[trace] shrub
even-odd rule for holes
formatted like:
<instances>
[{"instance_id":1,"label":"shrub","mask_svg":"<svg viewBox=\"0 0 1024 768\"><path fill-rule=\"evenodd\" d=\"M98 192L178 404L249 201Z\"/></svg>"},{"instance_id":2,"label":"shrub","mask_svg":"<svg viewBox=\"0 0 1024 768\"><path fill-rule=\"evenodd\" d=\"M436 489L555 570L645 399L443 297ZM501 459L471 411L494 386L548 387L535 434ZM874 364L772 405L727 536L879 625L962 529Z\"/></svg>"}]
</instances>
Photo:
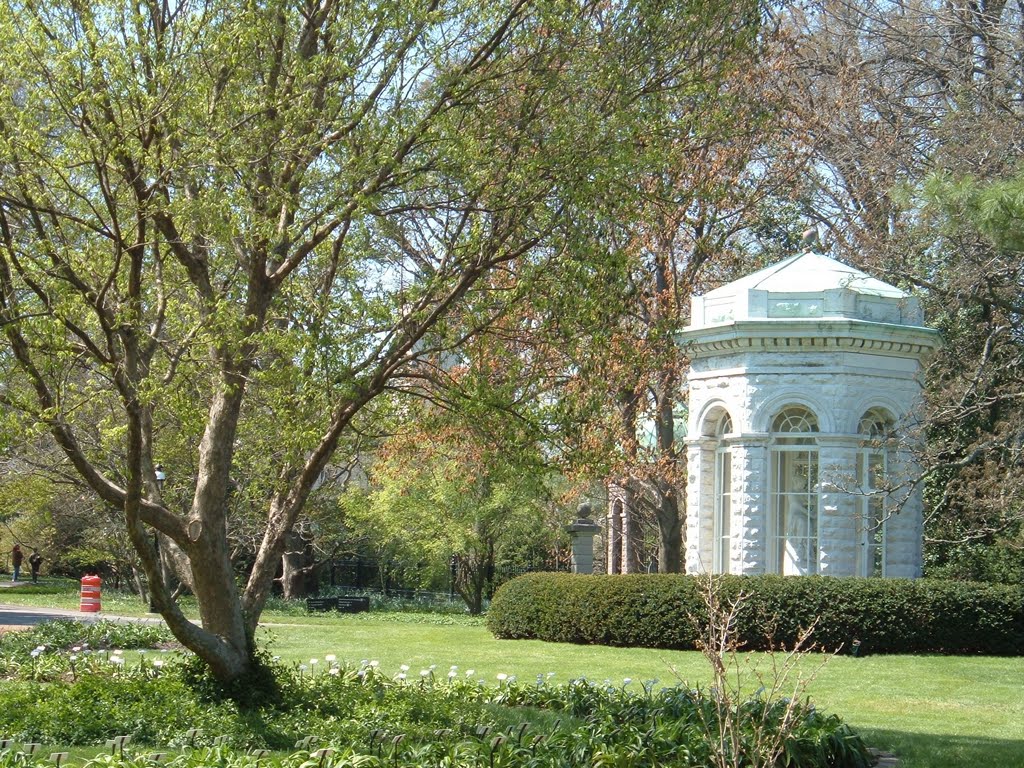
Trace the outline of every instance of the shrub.
<instances>
[{"instance_id":1,"label":"shrub","mask_svg":"<svg viewBox=\"0 0 1024 768\"><path fill-rule=\"evenodd\" d=\"M726 576L715 579L725 601L745 594L737 620L737 638L746 650L763 650L794 645L803 629L814 626L810 641L830 651L849 652L854 639L861 640L860 653L919 653L1024 655L1024 588L1011 586L926 580L864 579L818 577ZM641 574L607 576L537 573L519 577L497 590L487 617L487 626L498 638L530 638L560 642L674 649L694 649L699 626L707 619L700 593L700 576Z\"/></svg>"}]
</instances>

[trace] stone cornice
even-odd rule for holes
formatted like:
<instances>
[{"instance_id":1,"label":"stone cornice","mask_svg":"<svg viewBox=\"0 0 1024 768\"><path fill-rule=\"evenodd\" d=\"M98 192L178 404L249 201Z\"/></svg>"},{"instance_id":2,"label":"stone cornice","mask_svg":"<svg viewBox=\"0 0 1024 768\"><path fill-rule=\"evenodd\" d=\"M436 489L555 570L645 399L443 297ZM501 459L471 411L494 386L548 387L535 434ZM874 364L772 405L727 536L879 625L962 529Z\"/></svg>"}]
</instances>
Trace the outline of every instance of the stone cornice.
<instances>
[{"instance_id":1,"label":"stone cornice","mask_svg":"<svg viewBox=\"0 0 1024 768\"><path fill-rule=\"evenodd\" d=\"M710 328L685 329L677 334L676 340L692 358L756 350L769 352L836 351L864 352L902 357L925 358L941 344L938 331L917 326L908 326L852 320L787 320L740 321Z\"/></svg>"}]
</instances>

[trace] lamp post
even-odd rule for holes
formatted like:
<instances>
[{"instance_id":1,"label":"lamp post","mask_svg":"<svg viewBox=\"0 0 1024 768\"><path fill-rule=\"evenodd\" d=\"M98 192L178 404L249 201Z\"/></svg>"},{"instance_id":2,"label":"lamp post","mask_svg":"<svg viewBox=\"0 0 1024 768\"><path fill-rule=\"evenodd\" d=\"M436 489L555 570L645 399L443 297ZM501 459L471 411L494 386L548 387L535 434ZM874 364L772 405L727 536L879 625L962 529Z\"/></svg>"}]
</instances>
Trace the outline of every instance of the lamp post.
<instances>
[{"instance_id":1,"label":"lamp post","mask_svg":"<svg viewBox=\"0 0 1024 768\"><path fill-rule=\"evenodd\" d=\"M155 478L158 490L162 497L163 488L167 477L162 464L157 463L154 468ZM158 532L154 528L153 539L153 543L156 554L156 569L159 574L162 570L159 546ZM149 613L158 613L159 609L154 600L154 585L151 584L149 590Z\"/></svg>"}]
</instances>

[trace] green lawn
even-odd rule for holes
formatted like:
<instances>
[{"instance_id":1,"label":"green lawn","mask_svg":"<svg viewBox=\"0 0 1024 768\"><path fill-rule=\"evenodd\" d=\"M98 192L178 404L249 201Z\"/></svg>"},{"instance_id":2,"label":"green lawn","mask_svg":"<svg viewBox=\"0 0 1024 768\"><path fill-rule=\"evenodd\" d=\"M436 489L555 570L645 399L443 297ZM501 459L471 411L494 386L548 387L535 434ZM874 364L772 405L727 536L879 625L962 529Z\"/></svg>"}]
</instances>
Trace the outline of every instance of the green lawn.
<instances>
[{"instance_id":1,"label":"green lawn","mask_svg":"<svg viewBox=\"0 0 1024 768\"><path fill-rule=\"evenodd\" d=\"M833 657L812 656L801 665L800 672L808 681L807 692L820 708L837 713L866 736L872 746L899 753L904 768L952 768L973 764L1009 768L1024 766L1024 658L905 656ZM435 664L440 675L456 664L462 672L472 669L475 677L494 682L498 673L513 674L525 681L555 671L555 682L582 676L620 684L626 677L638 682L657 678L665 686L680 680L703 685L710 681L710 669L699 653L614 648L494 639L482 625L410 623L411 617L370 614L366 616L295 618L269 616L264 636L274 653L299 664L331 653L349 661L378 660L385 669L397 671L400 664L408 664L414 673ZM768 660L761 653L748 657L765 669Z\"/></svg>"},{"instance_id":2,"label":"green lawn","mask_svg":"<svg viewBox=\"0 0 1024 768\"><path fill-rule=\"evenodd\" d=\"M807 693L820 708L836 713L864 734L870 745L900 754L903 768L958 768L972 764L995 768L1024 767L1024 658L905 656L807 657L799 670L808 681ZM397 672L400 664L408 664L414 674L434 664L438 676L446 675L451 665L458 665L460 674L473 669L474 677L496 683L498 673L515 675L524 682L553 671L555 683L581 676L617 684L630 677L634 686L652 678L667 686L681 680L705 686L711 678L708 664L696 653L495 640L479 620L406 614L318 615L267 610L260 638L283 660L301 664L333 654L345 661L377 660L386 671ZM57 606L75 605L64 595L15 595L2 591L0 601ZM104 613L145 614L145 608L136 599L112 598L104 601ZM763 668L769 661L762 653L749 658Z\"/></svg>"}]
</instances>

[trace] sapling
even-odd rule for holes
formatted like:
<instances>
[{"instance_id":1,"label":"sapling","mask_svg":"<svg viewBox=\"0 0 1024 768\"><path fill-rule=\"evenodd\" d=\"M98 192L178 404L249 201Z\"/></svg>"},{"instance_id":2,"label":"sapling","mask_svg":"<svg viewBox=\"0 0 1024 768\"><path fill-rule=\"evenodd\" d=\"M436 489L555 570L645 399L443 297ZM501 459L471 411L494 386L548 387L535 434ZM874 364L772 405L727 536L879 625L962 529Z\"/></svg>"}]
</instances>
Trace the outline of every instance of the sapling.
<instances>
[{"instance_id":1,"label":"sapling","mask_svg":"<svg viewBox=\"0 0 1024 768\"><path fill-rule=\"evenodd\" d=\"M708 615L703 618L689 616L696 630L696 646L711 667L713 684L707 694L699 693L708 705L698 707L699 723L707 738L714 768L766 768L777 765L786 751L787 742L792 741L810 707L805 701L807 687L831 656L823 653L819 665L806 674L806 660L816 647L810 640L816 622L801 630L792 648L773 647L756 661L751 655L741 656L738 627L746 596L741 590L735 597L723 599L720 588L721 580L710 574L702 579L701 595Z\"/></svg>"}]
</instances>

